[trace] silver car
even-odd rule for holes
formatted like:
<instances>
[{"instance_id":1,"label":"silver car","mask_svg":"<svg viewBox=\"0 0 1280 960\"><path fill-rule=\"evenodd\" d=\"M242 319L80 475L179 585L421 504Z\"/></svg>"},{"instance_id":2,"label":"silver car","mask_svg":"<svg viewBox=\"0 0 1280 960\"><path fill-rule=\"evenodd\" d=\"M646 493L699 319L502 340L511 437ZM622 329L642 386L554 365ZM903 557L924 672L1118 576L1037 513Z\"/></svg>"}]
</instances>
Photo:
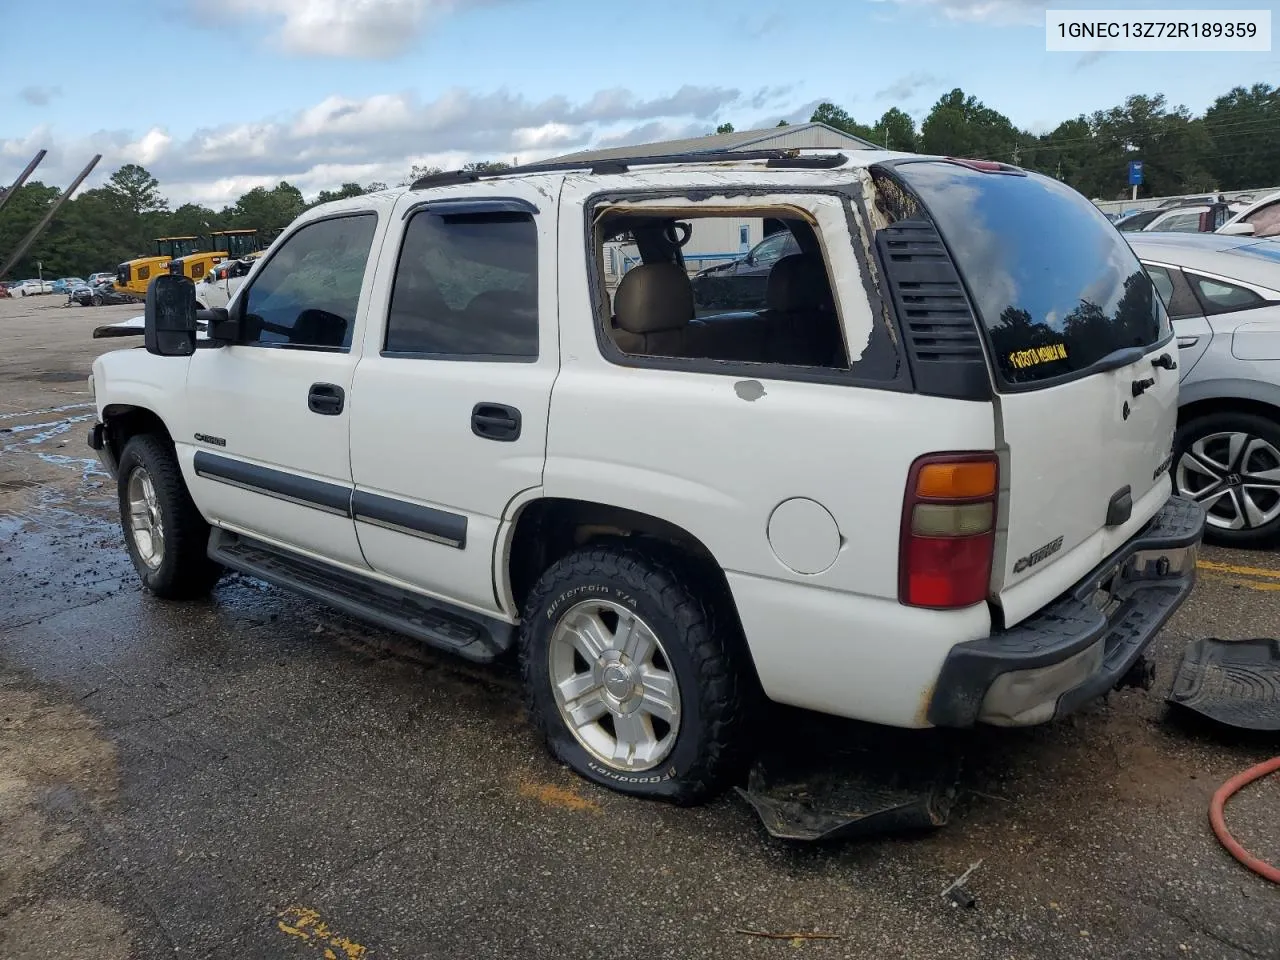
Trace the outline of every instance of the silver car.
<instances>
[{"instance_id":1,"label":"silver car","mask_svg":"<svg viewBox=\"0 0 1280 960\"><path fill-rule=\"evenodd\" d=\"M1180 377L1180 413L1172 471L1175 488L1203 503L1208 514L1205 540L1229 547L1263 547L1280 543L1280 240L1211 234L1132 234L1126 235L1168 308L1177 340Z\"/></svg>"}]
</instances>

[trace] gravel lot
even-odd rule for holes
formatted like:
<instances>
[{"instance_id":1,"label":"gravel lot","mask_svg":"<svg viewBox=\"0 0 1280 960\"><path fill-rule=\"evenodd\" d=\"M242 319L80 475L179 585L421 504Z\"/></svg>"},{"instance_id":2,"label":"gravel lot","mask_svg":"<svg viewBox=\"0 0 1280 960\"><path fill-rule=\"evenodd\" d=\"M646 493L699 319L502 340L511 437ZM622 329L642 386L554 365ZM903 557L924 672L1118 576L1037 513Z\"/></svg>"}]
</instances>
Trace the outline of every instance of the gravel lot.
<instances>
[{"instance_id":1,"label":"gravel lot","mask_svg":"<svg viewBox=\"0 0 1280 960\"><path fill-rule=\"evenodd\" d=\"M0 956L14 960L233 957L785 957L967 958L1280 957L1280 891L1239 867L1209 833L1206 806L1220 781L1276 752L1276 739L1244 738L1180 720L1162 702L1184 643L1197 636L1268 636L1280 621L1280 563L1274 555L1205 551L1198 590L1156 643L1156 687L1120 692L1068 721L1026 732L985 731L962 738L964 791L947 827L925 836L806 849L772 841L734 795L692 811L635 801L588 786L549 761L524 722L511 668L475 669L422 650L244 577L227 578L210 602L164 605L140 593L114 520L114 488L84 444L92 413L85 379L93 356L122 342L90 340L92 326L138 314L138 307L66 308L55 296L0 301L0 829ZM1259 855L1280 863L1280 777L1234 800L1228 815L1241 840ZM977 900L971 909L948 906L939 892L978 860L967 886ZM740 931L829 933L835 940L773 940ZM865 737L858 724L828 724L831 738Z\"/></svg>"}]
</instances>

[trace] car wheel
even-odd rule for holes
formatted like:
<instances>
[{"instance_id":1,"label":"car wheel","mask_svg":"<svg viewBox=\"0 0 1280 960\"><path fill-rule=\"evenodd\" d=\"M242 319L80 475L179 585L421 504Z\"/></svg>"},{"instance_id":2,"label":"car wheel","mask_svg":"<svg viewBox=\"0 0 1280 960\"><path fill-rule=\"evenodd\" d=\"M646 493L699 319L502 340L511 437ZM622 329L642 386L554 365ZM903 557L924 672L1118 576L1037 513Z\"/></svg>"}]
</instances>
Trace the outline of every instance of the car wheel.
<instances>
[{"instance_id":1,"label":"car wheel","mask_svg":"<svg viewBox=\"0 0 1280 960\"><path fill-rule=\"evenodd\" d=\"M744 645L727 618L720 618L714 590L697 590L698 573L656 553L625 546L585 547L561 559L542 575L526 604L520 636L520 657L529 715L555 757L583 777L623 793L690 805L713 798L739 770L746 756L745 728L755 688Z\"/></svg>"},{"instance_id":2,"label":"car wheel","mask_svg":"<svg viewBox=\"0 0 1280 960\"><path fill-rule=\"evenodd\" d=\"M1231 547L1258 548L1280 544L1280 425L1271 419L1254 414L1226 412L1195 418L1179 428L1175 444L1174 484L1178 492L1199 502L1206 510L1205 539L1208 543Z\"/></svg>"},{"instance_id":3,"label":"car wheel","mask_svg":"<svg viewBox=\"0 0 1280 960\"><path fill-rule=\"evenodd\" d=\"M25 289L19 287L18 293L20 297L26 297L27 293Z\"/></svg>"},{"instance_id":4,"label":"car wheel","mask_svg":"<svg viewBox=\"0 0 1280 960\"><path fill-rule=\"evenodd\" d=\"M188 599L206 595L224 571L206 555L209 527L191 499L172 449L167 443L152 435L139 435L129 440L121 455L118 471L118 500L122 526L129 555L146 589L163 599Z\"/></svg>"},{"instance_id":5,"label":"car wheel","mask_svg":"<svg viewBox=\"0 0 1280 960\"><path fill-rule=\"evenodd\" d=\"M95 295L91 298L91 302L93 306L101 306L103 303L103 299L101 295Z\"/></svg>"}]
</instances>

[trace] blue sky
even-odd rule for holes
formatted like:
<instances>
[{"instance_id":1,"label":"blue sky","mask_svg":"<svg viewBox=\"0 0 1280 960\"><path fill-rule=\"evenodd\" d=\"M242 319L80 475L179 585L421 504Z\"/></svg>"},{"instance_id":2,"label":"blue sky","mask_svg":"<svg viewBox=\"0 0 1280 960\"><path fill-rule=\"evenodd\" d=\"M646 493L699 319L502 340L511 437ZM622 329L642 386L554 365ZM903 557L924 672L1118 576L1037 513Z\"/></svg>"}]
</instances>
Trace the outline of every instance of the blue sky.
<instances>
[{"instance_id":1,"label":"blue sky","mask_svg":"<svg viewBox=\"0 0 1280 960\"><path fill-rule=\"evenodd\" d=\"M5 29L0 34L0 181L8 181L39 146L52 151L40 175L64 183L96 151L105 155L92 184L124 161L144 162L172 198L221 205L251 186L287 178L309 194L345 180L397 182L415 162L449 166L469 159L512 158L530 161L604 142L628 142L708 132L725 120L740 128L806 118L814 103L829 98L866 123L896 104L921 120L938 96L957 85L1035 132L1065 118L1118 104L1128 93L1159 93L1198 112L1234 85L1280 81L1280 53L1082 54L1045 52L1042 0L646 0L640 3L552 0L115 0L5 0ZM1277 11L1277 0L1227 4L1130 1L1124 7L1247 7ZM1060 2L1053 7L1111 7L1117 4Z\"/></svg>"}]
</instances>

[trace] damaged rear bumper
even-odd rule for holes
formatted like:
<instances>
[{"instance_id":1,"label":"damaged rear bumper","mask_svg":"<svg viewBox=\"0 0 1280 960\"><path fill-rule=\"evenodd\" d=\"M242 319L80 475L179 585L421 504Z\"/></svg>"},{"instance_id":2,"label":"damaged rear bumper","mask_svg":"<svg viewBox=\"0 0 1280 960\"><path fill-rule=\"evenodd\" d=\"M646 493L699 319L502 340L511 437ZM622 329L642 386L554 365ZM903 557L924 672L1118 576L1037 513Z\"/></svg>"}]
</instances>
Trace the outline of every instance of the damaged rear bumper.
<instances>
[{"instance_id":1,"label":"damaged rear bumper","mask_svg":"<svg viewBox=\"0 0 1280 960\"><path fill-rule=\"evenodd\" d=\"M928 721L935 726L966 727L981 723L1005 726L1025 726L1048 722L1111 690L1135 662L1191 591L1195 580L1196 559L1205 524L1203 509L1193 501L1173 496L1143 530L1065 594L1031 618L1010 629L979 640L956 645L946 658L928 709Z\"/></svg>"}]
</instances>

